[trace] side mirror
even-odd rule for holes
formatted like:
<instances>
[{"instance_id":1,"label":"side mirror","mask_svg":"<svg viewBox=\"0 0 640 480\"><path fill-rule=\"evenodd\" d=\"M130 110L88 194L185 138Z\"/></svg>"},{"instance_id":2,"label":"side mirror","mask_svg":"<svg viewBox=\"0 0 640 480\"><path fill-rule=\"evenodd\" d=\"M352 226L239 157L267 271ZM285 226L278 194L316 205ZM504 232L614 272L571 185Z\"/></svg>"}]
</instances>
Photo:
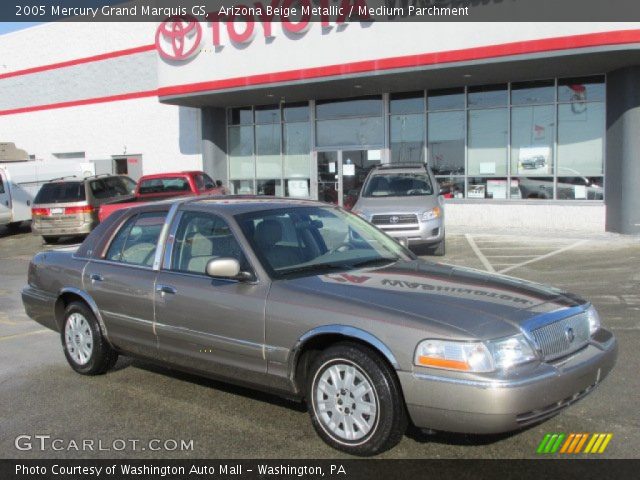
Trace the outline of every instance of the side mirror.
<instances>
[{"instance_id":1,"label":"side mirror","mask_svg":"<svg viewBox=\"0 0 640 480\"><path fill-rule=\"evenodd\" d=\"M215 258L208 261L205 271L207 275L213 277L233 279L242 281L251 279L251 275L247 272L241 272L240 264L236 258Z\"/></svg>"}]
</instances>

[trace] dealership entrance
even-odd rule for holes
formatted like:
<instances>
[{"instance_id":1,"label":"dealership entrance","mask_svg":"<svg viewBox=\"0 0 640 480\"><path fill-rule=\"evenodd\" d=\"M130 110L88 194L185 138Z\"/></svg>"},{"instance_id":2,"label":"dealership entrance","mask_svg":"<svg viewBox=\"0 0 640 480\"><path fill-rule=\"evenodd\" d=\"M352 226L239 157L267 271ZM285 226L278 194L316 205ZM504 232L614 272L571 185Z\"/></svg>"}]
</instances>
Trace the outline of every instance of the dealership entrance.
<instances>
[{"instance_id":1,"label":"dealership entrance","mask_svg":"<svg viewBox=\"0 0 640 480\"><path fill-rule=\"evenodd\" d=\"M362 187L368 173L375 166L381 163L381 150L328 150L316 152L317 178L317 193L313 196L321 201L338 205L351 209L357 200L359 192Z\"/></svg>"}]
</instances>

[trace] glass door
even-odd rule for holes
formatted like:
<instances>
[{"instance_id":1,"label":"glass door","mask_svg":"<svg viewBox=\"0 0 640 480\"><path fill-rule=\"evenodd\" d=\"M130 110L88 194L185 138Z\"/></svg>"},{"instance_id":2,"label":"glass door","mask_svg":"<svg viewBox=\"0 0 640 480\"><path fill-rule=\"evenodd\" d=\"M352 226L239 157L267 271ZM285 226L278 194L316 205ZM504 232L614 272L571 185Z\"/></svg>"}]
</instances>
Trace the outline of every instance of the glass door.
<instances>
[{"instance_id":1,"label":"glass door","mask_svg":"<svg viewBox=\"0 0 640 480\"><path fill-rule=\"evenodd\" d=\"M317 151L317 164L318 200L342 206L349 210L355 205L361 188L370 170L375 166L381 163L381 150L337 150L333 151Z\"/></svg>"},{"instance_id":2,"label":"glass door","mask_svg":"<svg viewBox=\"0 0 640 480\"><path fill-rule=\"evenodd\" d=\"M317 170L318 192L318 200L323 202L335 204L342 204L340 195L341 185L340 177L339 173L340 169L339 161L340 151L324 151L317 153Z\"/></svg>"}]
</instances>

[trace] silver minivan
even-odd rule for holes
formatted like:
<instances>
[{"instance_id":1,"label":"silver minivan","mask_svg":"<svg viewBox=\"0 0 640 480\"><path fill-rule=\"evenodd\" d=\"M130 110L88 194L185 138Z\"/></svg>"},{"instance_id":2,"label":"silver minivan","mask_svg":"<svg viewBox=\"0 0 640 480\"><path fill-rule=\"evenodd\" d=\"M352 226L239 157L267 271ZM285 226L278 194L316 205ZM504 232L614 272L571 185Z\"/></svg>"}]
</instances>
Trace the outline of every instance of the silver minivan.
<instances>
[{"instance_id":1,"label":"silver minivan","mask_svg":"<svg viewBox=\"0 0 640 480\"><path fill-rule=\"evenodd\" d=\"M368 175L352 211L384 231L389 235L410 246L425 246L432 255L443 256L445 253L444 203L436 179L426 164L386 164L374 168Z\"/></svg>"}]
</instances>

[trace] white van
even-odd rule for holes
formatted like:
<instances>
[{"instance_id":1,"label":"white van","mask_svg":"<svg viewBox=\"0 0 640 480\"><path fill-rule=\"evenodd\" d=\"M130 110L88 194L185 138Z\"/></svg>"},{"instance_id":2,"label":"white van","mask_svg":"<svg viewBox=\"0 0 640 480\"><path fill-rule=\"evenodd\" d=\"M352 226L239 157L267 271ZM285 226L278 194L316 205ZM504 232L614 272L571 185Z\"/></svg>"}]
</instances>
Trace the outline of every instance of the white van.
<instances>
[{"instance_id":1,"label":"white van","mask_svg":"<svg viewBox=\"0 0 640 480\"><path fill-rule=\"evenodd\" d=\"M95 174L93 163L88 162L66 161L48 161L32 160L30 161L0 163L0 226L6 226L10 228L15 228L23 221L31 220L31 206L34 199L43 184L55 179L66 177L84 178Z\"/></svg>"}]
</instances>

